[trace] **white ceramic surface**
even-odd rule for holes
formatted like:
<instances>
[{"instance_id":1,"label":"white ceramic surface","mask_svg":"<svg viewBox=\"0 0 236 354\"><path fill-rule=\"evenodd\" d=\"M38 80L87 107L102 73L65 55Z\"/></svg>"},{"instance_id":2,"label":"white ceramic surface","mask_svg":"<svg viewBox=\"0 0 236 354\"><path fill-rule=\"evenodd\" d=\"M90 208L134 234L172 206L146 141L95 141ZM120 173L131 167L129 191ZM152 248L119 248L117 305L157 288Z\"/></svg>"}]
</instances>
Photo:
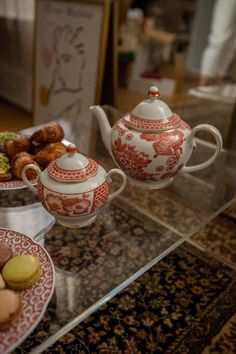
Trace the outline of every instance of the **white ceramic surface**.
<instances>
[{"instance_id":1,"label":"white ceramic surface","mask_svg":"<svg viewBox=\"0 0 236 354\"><path fill-rule=\"evenodd\" d=\"M49 230L52 228L55 222L55 218L48 213L46 211L39 202L37 203L15 207L0 208L0 223L1 227L15 230L30 237L39 243L42 243L44 240L40 238ZM24 220L24 222L21 221Z\"/></svg>"}]
</instances>

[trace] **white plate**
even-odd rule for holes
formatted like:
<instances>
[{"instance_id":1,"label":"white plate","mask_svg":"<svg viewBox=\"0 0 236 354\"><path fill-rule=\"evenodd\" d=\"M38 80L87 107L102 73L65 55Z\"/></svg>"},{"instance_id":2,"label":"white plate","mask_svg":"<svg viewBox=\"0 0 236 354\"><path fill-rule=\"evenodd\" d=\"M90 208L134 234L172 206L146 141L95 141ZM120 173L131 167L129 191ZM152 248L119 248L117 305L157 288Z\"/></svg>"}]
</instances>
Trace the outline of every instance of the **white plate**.
<instances>
[{"instance_id":1,"label":"white plate","mask_svg":"<svg viewBox=\"0 0 236 354\"><path fill-rule=\"evenodd\" d=\"M28 188L28 187L23 180L20 180L15 179L8 181L4 182L0 182L0 190L15 190L19 189ZM37 179L35 179L30 182L35 185L37 183Z\"/></svg>"},{"instance_id":2,"label":"white plate","mask_svg":"<svg viewBox=\"0 0 236 354\"><path fill-rule=\"evenodd\" d=\"M33 286L27 289L21 291L17 291L22 301L22 311L21 315L15 323L6 331L0 331L0 353L5 354L9 353L19 346L34 329L41 320L54 291L55 279L55 273L53 263L48 253L43 246L37 243L29 237L21 233L8 229L0 228L0 241L3 241L11 247L14 255L27 254L31 254L38 258L41 266L41 276Z\"/></svg>"}]
</instances>

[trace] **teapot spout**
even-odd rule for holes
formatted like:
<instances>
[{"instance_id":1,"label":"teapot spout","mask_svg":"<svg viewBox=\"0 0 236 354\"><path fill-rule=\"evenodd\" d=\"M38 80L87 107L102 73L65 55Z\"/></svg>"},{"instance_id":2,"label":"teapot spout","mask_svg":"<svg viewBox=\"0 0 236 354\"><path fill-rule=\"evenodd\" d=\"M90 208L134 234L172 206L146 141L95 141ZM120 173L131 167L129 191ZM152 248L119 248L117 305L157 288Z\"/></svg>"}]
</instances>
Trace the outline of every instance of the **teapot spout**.
<instances>
[{"instance_id":1,"label":"teapot spout","mask_svg":"<svg viewBox=\"0 0 236 354\"><path fill-rule=\"evenodd\" d=\"M102 137L103 142L110 155L112 155L111 150L110 141L111 129L112 131L110 124L106 115L103 109L98 105L94 105L89 108L94 112L94 113L98 121Z\"/></svg>"}]
</instances>

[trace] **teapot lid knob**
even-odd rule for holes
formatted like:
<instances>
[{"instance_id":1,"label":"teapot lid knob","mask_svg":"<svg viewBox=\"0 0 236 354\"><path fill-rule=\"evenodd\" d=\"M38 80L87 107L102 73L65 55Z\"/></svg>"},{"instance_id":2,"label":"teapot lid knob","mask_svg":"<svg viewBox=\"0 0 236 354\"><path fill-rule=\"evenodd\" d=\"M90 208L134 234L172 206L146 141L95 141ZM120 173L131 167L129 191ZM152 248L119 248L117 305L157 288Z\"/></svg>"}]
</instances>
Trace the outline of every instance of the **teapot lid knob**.
<instances>
[{"instance_id":1,"label":"teapot lid knob","mask_svg":"<svg viewBox=\"0 0 236 354\"><path fill-rule=\"evenodd\" d=\"M67 147L67 148L66 152L70 154L73 154L78 152L78 149L75 144L69 144Z\"/></svg>"},{"instance_id":2,"label":"teapot lid knob","mask_svg":"<svg viewBox=\"0 0 236 354\"><path fill-rule=\"evenodd\" d=\"M157 86L151 86L148 91L148 97L151 98L157 98L161 95L160 94L159 90Z\"/></svg>"}]
</instances>

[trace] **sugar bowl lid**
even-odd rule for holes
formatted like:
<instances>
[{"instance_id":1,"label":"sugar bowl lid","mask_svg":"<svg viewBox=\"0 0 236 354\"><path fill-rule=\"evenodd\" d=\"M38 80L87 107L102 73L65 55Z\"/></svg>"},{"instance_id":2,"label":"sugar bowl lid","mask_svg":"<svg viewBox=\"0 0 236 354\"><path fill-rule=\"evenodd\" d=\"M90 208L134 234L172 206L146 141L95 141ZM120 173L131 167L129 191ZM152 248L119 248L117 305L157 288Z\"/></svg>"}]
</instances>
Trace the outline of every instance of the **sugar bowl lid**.
<instances>
[{"instance_id":1,"label":"sugar bowl lid","mask_svg":"<svg viewBox=\"0 0 236 354\"><path fill-rule=\"evenodd\" d=\"M168 105L163 101L159 99L159 89L155 86L150 86L148 93L148 98L139 103L133 110L132 112L126 114L123 118L124 123L128 126L135 129L143 131L157 131L173 129L179 127L181 122L181 118L177 114L172 112Z\"/></svg>"},{"instance_id":2,"label":"sugar bowl lid","mask_svg":"<svg viewBox=\"0 0 236 354\"><path fill-rule=\"evenodd\" d=\"M81 182L93 176L97 173L98 169L98 165L96 161L79 153L77 147L73 144L69 144L66 153L56 160L50 163L47 170L50 177L60 182L68 183L75 182Z\"/></svg>"}]
</instances>

